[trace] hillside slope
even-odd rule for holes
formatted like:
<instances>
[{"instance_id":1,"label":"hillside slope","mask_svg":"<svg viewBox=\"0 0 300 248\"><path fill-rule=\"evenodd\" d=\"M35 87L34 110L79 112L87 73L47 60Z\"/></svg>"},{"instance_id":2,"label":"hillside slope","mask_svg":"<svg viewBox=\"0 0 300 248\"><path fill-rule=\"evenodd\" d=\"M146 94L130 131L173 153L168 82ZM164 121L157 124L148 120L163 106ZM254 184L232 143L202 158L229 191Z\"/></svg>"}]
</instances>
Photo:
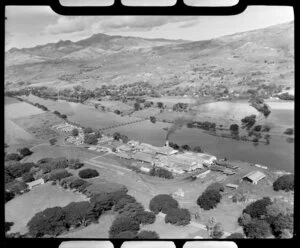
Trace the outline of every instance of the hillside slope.
<instances>
[{"instance_id":1,"label":"hillside slope","mask_svg":"<svg viewBox=\"0 0 300 248\"><path fill-rule=\"evenodd\" d=\"M33 85L43 85L59 87L71 87L79 84L91 89L109 83L121 84L142 81L147 81L156 84L178 80L181 86L211 84L209 85L225 84L232 87L243 87L246 83L249 87L249 82L257 80L262 83L274 83L293 87L294 83L294 21L257 30L225 36L215 39L203 41L192 42L181 40L147 39L134 37L112 36L101 34L97 34L87 39L76 42L68 41L62 41L25 49L12 49L6 53L5 81L9 83L11 87L20 85L14 83L23 82Z\"/></svg>"}]
</instances>

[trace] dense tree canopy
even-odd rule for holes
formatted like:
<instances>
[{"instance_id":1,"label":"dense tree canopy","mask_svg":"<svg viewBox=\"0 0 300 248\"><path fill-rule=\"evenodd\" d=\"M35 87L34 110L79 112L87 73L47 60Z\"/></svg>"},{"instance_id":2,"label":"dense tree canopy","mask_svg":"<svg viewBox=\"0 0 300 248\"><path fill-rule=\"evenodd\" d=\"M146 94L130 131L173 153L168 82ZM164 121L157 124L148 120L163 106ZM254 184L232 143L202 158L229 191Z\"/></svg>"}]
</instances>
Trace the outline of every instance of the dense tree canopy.
<instances>
[{"instance_id":1,"label":"dense tree canopy","mask_svg":"<svg viewBox=\"0 0 300 248\"><path fill-rule=\"evenodd\" d=\"M166 223L170 223L174 225L181 225L183 226L189 224L191 220L191 216L189 211L187 210L189 209L183 209L175 208L170 210L169 210L166 216L165 217L165 221Z\"/></svg>"},{"instance_id":2,"label":"dense tree canopy","mask_svg":"<svg viewBox=\"0 0 300 248\"><path fill-rule=\"evenodd\" d=\"M294 175L290 174L291 175L284 175L278 178L273 184L273 189L276 191L283 190L287 192L293 190L294 190Z\"/></svg>"},{"instance_id":3,"label":"dense tree canopy","mask_svg":"<svg viewBox=\"0 0 300 248\"><path fill-rule=\"evenodd\" d=\"M120 233L128 231L133 232L138 232L140 228L140 224L136 221L132 219L129 217L120 215L114 220L110 228L109 233L109 238L113 238L118 237L118 236Z\"/></svg>"},{"instance_id":4,"label":"dense tree canopy","mask_svg":"<svg viewBox=\"0 0 300 248\"><path fill-rule=\"evenodd\" d=\"M258 238L265 238L269 236L271 234L270 229L270 225L264 220L252 219L249 223L243 226L243 228L245 235L249 238L257 239Z\"/></svg>"},{"instance_id":5,"label":"dense tree canopy","mask_svg":"<svg viewBox=\"0 0 300 248\"><path fill-rule=\"evenodd\" d=\"M84 179L86 179L91 178L99 176L99 174L97 170L88 168L86 169L80 170L78 176Z\"/></svg>"},{"instance_id":6,"label":"dense tree canopy","mask_svg":"<svg viewBox=\"0 0 300 248\"><path fill-rule=\"evenodd\" d=\"M244 239L245 238L244 234L240 233L234 233L230 234L230 235L225 238L227 239Z\"/></svg>"},{"instance_id":7,"label":"dense tree canopy","mask_svg":"<svg viewBox=\"0 0 300 248\"><path fill-rule=\"evenodd\" d=\"M149 209L156 214L157 214L160 212L167 214L171 209L178 208L178 203L172 196L165 194L160 194L151 199L149 206Z\"/></svg>"},{"instance_id":8,"label":"dense tree canopy","mask_svg":"<svg viewBox=\"0 0 300 248\"><path fill-rule=\"evenodd\" d=\"M154 231L150 231L145 230L141 231L140 231L137 236L137 239L159 239L159 235Z\"/></svg>"},{"instance_id":9,"label":"dense tree canopy","mask_svg":"<svg viewBox=\"0 0 300 248\"><path fill-rule=\"evenodd\" d=\"M174 178L172 172L169 171L163 168L152 168L150 171L149 175L151 176L155 176L168 179L172 179Z\"/></svg>"},{"instance_id":10,"label":"dense tree canopy","mask_svg":"<svg viewBox=\"0 0 300 248\"><path fill-rule=\"evenodd\" d=\"M203 193L197 200L197 204L202 208L205 210L209 210L215 208L219 202L220 202L222 197L218 190L210 189L212 190L207 190L203 192Z\"/></svg>"},{"instance_id":11,"label":"dense tree canopy","mask_svg":"<svg viewBox=\"0 0 300 248\"><path fill-rule=\"evenodd\" d=\"M252 219L253 218L258 218L265 217L267 214L267 206L271 204L273 204L272 203L269 197L265 197L261 199L251 203L243 210L243 213L246 213L250 215Z\"/></svg>"}]
</instances>

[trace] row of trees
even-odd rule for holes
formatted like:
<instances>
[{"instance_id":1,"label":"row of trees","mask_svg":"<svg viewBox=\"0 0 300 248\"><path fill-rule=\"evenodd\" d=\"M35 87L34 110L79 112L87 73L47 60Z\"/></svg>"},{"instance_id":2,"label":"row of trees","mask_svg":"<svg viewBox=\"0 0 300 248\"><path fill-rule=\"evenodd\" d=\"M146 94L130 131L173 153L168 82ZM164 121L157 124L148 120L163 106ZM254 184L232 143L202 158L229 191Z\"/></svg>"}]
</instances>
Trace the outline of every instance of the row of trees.
<instances>
[{"instance_id":1,"label":"row of trees","mask_svg":"<svg viewBox=\"0 0 300 248\"><path fill-rule=\"evenodd\" d=\"M178 144L171 142L169 142L169 146L176 150L179 150L180 152L187 151L192 151L198 153L203 153L204 151L200 146L196 146L193 148L192 148L188 145L187 144L179 146Z\"/></svg>"}]
</instances>

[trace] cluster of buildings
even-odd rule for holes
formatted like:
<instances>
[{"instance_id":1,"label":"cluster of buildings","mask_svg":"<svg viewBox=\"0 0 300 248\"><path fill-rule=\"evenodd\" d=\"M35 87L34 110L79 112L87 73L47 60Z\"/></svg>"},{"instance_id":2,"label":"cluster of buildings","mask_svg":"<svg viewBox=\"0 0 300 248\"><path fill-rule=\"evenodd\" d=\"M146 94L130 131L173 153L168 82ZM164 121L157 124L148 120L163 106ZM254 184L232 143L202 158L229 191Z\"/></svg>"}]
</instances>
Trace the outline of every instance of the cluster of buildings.
<instances>
[{"instance_id":1,"label":"cluster of buildings","mask_svg":"<svg viewBox=\"0 0 300 248\"><path fill-rule=\"evenodd\" d=\"M69 134L69 135L66 139L67 142L77 145L82 145L84 142L84 133L82 128L65 122L66 123L58 124L51 127L59 131ZM78 134L76 137L72 135L71 134L72 130L73 130L76 129L78 130Z\"/></svg>"},{"instance_id":2,"label":"cluster of buildings","mask_svg":"<svg viewBox=\"0 0 300 248\"><path fill-rule=\"evenodd\" d=\"M166 169L172 172L177 174L181 174L186 172L190 172L204 167L208 167L214 163L217 159L216 157L208 154L202 153L184 152L186 153L178 153L178 151L168 146L166 142L166 146L160 147L153 146L149 144L144 143L140 143L136 141L129 141L128 143L118 147L116 154L121 158L128 159L132 159L138 162L143 164L143 168L147 167L149 168L158 167Z\"/></svg>"}]
</instances>

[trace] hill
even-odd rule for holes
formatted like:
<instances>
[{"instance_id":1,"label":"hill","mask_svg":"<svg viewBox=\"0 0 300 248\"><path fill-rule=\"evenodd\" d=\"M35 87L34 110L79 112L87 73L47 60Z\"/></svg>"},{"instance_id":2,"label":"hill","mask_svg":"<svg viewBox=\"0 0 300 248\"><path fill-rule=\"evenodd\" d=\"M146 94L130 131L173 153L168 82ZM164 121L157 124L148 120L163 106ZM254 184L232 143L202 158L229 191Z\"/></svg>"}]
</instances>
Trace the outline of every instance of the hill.
<instances>
[{"instance_id":1,"label":"hill","mask_svg":"<svg viewBox=\"0 0 300 248\"><path fill-rule=\"evenodd\" d=\"M135 37L113 36L102 34L97 34L78 42L62 41L24 49L11 49L6 53L5 64L5 77L6 85L10 87L20 87L20 85L43 85L59 87L72 87L77 84L89 88L95 88L107 83L121 84L142 81L146 81L156 84L177 81L179 87L211 85L225 85L234 88L250 87L258 83L283 85L293 87L294 83L294 22L289 22L257 30L239 33L209 40L193 42L182 40L148 39Z\"/></svg>"}]
</instances>

